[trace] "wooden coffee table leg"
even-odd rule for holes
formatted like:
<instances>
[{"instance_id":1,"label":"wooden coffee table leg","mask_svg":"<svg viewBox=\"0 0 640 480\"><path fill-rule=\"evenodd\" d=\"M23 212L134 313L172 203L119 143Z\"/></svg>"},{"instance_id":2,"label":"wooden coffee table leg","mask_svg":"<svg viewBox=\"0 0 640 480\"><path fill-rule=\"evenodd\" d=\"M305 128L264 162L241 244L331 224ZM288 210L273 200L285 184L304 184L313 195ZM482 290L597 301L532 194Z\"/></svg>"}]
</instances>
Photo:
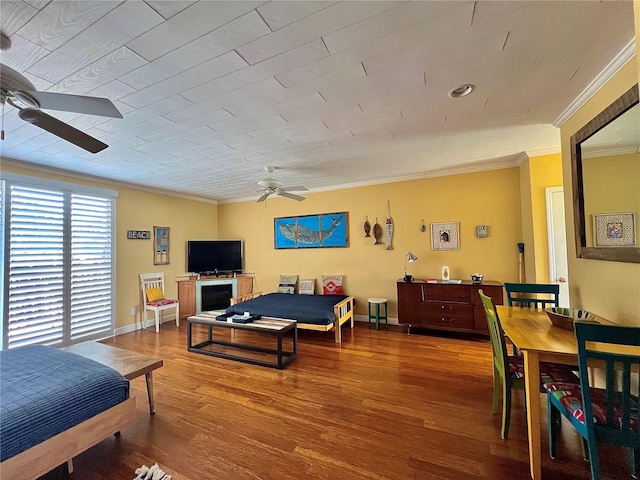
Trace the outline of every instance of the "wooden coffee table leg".
<instances>
[{"instance_id":1,"label":"wooden coffee table leg","mask_svg":"<svg viewBox=\"0 0 640 480\"><path fill-rule=\"evenodd\" d=\"M150 413L152 416L155 412L153 392L153 381L152 372L149 372L145 374L148 396Z\"/></svg>"}]
</instances>

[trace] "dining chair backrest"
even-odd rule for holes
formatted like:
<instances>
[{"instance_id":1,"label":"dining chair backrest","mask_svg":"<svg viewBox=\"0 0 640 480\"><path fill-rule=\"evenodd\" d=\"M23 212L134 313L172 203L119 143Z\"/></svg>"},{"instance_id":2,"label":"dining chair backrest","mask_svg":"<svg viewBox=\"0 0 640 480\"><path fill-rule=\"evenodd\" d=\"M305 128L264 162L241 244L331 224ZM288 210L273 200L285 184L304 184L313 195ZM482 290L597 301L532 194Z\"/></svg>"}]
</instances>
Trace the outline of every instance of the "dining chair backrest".
<instances>
[{"instance_id":1,"label":"dining chair backrest","mask_svg":"<svg viewBox=\"0 0 640 480\"><path fill-rule=\"evenodd\" d=\"M507 382L510 377L508 369L508 353L505 338L495 306L491 297L485 295L481 288L478 292L483 304L487 320L492 348L494 368L498 370Z\"/></svg>"},{"instance_id":2,"label":"dining chair backrest","mask_svg":"<svg viewBox=\"0 0 640 480\"><path fill-rule=\"evenodd\" d=\"M513 306L514 302L523 307L545 308L549 306L559 307L559 284L504 283L504 285L507 295L508 306ZM545 297L539 297L539 295L545 295Z\"/></svg>"},{"instance_id":3,"label":"dining chair backrest","mask_svg":"<svg viewBox=\"0 0 640 480\"><path fill-rule=\"evenodd\" d=\"M638 419L637 403L639 386L633 381L632 372L637 372L640 367L640 328L614 325L604 325L591 322L575 322L575 332L578 345L579 371L582 384L581 388L585 419L593 419L592 392L585 383L589 380L588 369L588 360L595 360L602 363L605 376L605 411L606 425L597 425L592 421L587 421L587 442L601 441L612 444L631 447L635 449L640 448L640 430L637 425ZM627 354L606 352L606 344L636 346L638 350L634 349ZM622 415L614 415L614 407L619 411ZM593 341L599 347L596 351Z\"/></svg>"}]
</instances>

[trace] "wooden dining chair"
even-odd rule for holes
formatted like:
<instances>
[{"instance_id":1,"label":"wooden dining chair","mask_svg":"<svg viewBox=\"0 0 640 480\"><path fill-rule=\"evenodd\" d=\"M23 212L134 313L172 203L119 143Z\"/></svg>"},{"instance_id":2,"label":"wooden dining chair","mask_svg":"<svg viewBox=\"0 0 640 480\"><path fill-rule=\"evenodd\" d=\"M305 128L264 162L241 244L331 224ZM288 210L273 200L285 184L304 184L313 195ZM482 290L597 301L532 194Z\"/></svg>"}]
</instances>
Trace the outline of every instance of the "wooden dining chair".
<instances>
[{"instance_id":1,"label":"wooden dining chair","mask_svg":"<svg viewBox=\"0 0 640 480\"><path fill-rule=\"evenodd\" d=\"M550 306L559 307L559 284L503 283L507 294L508 306L513 306L514 302L523 307L544 308ZM545 295L543 298L538 295Z\"/></svg>"},{"instance_id":2,"label":"wooden dining chair","mask_svg":"<svg viewBox=\"0 0 640 480\"><path fill-rule=\"evenodd\" d=\"M638 408L639 387L632 377L640 367L640 355L637 350L628 354L606 352L604 345L626 345L640 347L640 328L582 322L575 322L575 331L578 344L579 371L582 381L579 385L558 383L544 384L547 394L549 422L549 448L551 457L555 459L558 428L555 419L560 413L567 418L587 443L590 463L592 480L600 480L599 462L597 442L629 447L632 477L637 478L640 443ZM595 388L589 380L588 369L589 359L602 363L605 377L605 388ZM603 346L596 351L595 344Z\"/></svg>"},{"instance_id":3,"label":"wooden dining chair","mask_svg":"<svg viewBox=\"0 0 640 480\"><path fill-rule=\"evenodd\" d=\"M503 400L501 437L506 440L508 434L511 412L511 389L519 389L524 391L525 387L524 376L524 364L523 357L514 355L508 356L505 337L495 306L491 297L486 296L481 288L478 292L483 304L489 329L493 359L493 393L492 410L493 414L497 413L501 388ZM541 362L540 366L541 384L553 382L578 383L578 378L569 368L563 365L553 363Z\"/></svg>"},{"instance_id":4,"label":"wooden dining chair","mask_svg":"<svg viewBox=\"0 0 640 480\"><path fill-rule=\"evenodd\" d=\"M159 333L159 326L165 311L171 309L175 309L175 314L176 326L179 326L179 303L177 299L166 299L164 295L165 291L164 286L164 272L159 273L139 274L143 302L142 321L143 325L146 323L148 310L154 312L156 334Z\"/></svg>"}]
</instances>

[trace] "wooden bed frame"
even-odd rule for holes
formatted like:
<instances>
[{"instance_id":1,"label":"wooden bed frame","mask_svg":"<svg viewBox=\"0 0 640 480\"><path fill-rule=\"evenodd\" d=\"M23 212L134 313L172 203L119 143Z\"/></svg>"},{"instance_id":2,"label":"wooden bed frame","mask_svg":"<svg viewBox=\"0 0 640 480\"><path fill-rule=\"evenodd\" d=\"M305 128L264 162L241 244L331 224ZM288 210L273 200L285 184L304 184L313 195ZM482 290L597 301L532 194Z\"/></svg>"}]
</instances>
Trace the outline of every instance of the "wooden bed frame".
<instances>
[{"instance_id":1,"label":"wooden bed frame","mask_svg":"<svg viewBox=\"0 0 640 480\"><path fill-rule=\"evenodd\" d=\"M340 344L342 340L341 328L344 323L350 322L350 328L354 329L354 302L355 300L353 296L350 296L334 306L334 322L327 325L309 324L297 322L297 328L302 329L320 331L329 331L334 328L335 342ZM231 305L232 305L261 296L263 292L255 292L239 296L231 299Z\"/></svg>"},{"instance_id":2,"label":"wooden bed frame","mask_svg":"<svg viewBox=\"0 0 640 480\"><path fill-rule=\"evenodd\" d=\"M103 440L109 436L118 432L135 419L136 413L135 397L131 397L117 405L43 442L0 463L0 470L3 478L14 480L32 480L36 479L64 463L69 463L70 473L72 469L71 459Z\"/></svg>"}]
</instances>

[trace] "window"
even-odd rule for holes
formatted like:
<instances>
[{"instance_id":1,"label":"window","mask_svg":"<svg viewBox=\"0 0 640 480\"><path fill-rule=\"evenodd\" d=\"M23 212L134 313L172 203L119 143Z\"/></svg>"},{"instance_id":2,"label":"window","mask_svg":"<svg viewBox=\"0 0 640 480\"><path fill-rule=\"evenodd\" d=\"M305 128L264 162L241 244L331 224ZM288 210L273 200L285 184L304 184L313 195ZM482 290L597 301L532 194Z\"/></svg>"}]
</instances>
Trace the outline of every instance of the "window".
<instances>
[{"instance_id":1,"label":"window","mask_svg":"<svg viewBox=\"0 0 640 480\"><path fill-rule=\"evenodd\" d=\"M113 335L114 327L114 300L115 296L113 250L114 226L114 202L115 192L59 182L5 174L0 187L0 207L2 227L2 252L1 261L3 274L2 295L3 327L3 349L30 344L40 344L60 346Z\"/></svg>"}]
</instances>

